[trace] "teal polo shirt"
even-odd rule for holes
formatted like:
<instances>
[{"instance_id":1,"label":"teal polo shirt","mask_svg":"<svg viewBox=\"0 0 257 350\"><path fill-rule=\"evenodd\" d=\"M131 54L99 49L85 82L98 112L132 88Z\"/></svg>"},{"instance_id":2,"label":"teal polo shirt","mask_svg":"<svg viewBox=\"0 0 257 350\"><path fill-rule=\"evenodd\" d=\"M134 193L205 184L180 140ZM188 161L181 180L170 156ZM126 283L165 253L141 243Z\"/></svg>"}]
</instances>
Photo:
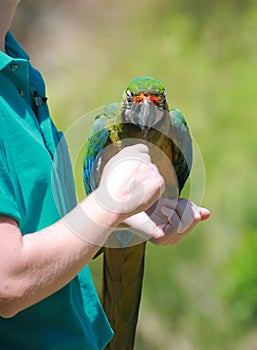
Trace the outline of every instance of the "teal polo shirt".
<instances>
[{"instance_id":1,"label":"teal polo shirt","mask_svg":"<svg viewBox=\"0 0 257 350\"><path fill-rule=\"evenodd\" d=\"M9 32L6 37L6 54L0 51L0 214L14 218L18 223L23 235L40 230L52 224L58 220L76 205L76 201L73 178L66 143L62 141L56 157L56 149L59 142L62 138L62 134L57 131L50 117L45 96L45 87L40 73L31 66L28 56ZM113 334L105 315L93 284L88 265L69 284L51 296L8 319L0 318L0 350L7 350L36 350L85 350L102 349L110 340Z\"/></svg>"}]
</instances>

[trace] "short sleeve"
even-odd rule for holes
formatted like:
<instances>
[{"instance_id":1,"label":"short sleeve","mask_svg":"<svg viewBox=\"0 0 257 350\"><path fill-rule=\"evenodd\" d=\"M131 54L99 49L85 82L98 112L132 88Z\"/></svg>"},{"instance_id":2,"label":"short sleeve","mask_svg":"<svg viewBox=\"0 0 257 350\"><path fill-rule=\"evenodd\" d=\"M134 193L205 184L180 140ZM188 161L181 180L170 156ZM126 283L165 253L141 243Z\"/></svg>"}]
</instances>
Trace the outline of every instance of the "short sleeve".
<instances>
[{"instance_id":1,"label":"short sleeve","mask_svg":"<svg viewBox=\"0 0 257 350\"><path fill-rule=\"evenodd\" d=\"M0 215L3 215L11 217L16 220L19 224L21 219L19 211L18 206L15 199L15 194L13 185L9 171L7 163L7 159L4 144L0 138Z\"/></svg>"}]
</instances>

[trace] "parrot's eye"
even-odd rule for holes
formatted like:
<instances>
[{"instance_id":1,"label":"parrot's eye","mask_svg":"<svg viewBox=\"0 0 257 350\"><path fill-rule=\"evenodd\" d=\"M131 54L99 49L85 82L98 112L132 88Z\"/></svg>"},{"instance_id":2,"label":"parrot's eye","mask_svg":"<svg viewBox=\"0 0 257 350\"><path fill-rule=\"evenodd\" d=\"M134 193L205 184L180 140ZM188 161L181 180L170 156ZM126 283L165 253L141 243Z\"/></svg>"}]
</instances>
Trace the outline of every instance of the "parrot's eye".
<instances>
[{"instance_id":1,"label":"parrot's eye","mask_svg":"<svg viewBox=\"0 0 257 350\"><path fill-rule=\"evenodd\" d=\"M160 94L160 98L159 107L162 108L164 107L164 105L166 98L166 92L165 90L161 96Z\"/></svg>"},{"instance_id":2,"label":"parrot's eye","mask_svg":"<svg viewBox=\"0 0 257 350\"><path fill-rule=\"evenodd\" d=\"M129 90L126 91L127 97L127 101L129 102L133 102L133 95L131 91Z\"/></svg>"}]
</instances>

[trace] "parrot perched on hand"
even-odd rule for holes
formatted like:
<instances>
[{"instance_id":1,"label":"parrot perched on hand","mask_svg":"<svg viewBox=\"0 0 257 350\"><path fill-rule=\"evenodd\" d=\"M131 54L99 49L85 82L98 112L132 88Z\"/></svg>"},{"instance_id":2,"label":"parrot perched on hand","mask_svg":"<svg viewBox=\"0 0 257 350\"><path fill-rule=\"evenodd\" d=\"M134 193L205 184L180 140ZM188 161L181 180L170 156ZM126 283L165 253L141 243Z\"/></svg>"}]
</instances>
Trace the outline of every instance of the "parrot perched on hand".
<instances>
[{"instance_id":1,"label":"parrot perched on hand","mask_svg":"<svg viewBox=\"0 0 257 350\"><path fill-rule=\"evenodd\" d=\"M158 168L165 181L165 191L163 196L170 199L178 198L181 191L190 173L192 162L192 141L185 118L179 110L168 106L165 87L159 80L149 77L133 78L127 86L119 103L107 106L103 114L96 116L91 134L87 141L85 149L83 175L85 188L87 195L98 186L103 168L109 159L123 148L136 143L144 143L149 147L151 158ZM102 303L115 335L106 348L110 350L133 350L140 303L144 270L144 263L146 243L142 240L135 240L136 236L129 231L113 232L114 244L106 245L102 248L103 256L103 270Z\"/></svg>"}]
</instances>

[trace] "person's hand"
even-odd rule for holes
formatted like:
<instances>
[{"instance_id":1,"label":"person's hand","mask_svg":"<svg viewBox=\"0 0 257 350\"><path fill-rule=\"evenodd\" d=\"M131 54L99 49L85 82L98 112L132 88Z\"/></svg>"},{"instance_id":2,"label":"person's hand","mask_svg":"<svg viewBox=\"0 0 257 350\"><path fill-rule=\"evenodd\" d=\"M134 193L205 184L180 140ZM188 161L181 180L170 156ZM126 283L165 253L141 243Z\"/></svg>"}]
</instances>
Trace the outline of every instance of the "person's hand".
<instances>
[{"instance_id":1,"label":"person's hand","mask_svg":"<svg viewBox=\"0 0 257 350\"><path fill-rule=\"evenodd\" d=\"M149 153L148 147L142 144L137 144L125 148L112 158L109 160L104 169L98 189L95 192L96 198L100 205L104 206L107 210L121 214L123 219L134 214L145 210L151 206L155 201L159 199L164 189L164 181L157 168L151 161Z\"/></svg>"},{"instance_id":2,"label":"person's hand","mask_svg":"<svg viewBox=\"0 0 257 350\"><path fill-rule=\"evenodd\" d=\"M195 203L184 198L180 198L177 200L170 200L164 198L159 201L154 211L150 216L151 220L158 226L162 229L164 234L163 237L151 239L152 243L159 245L166 245L175 244L180 241L183 237L193 230L194 227L201 221L208 219L210 215L210 213L208 209L197 206Z\"/></svg>"},{"instance_id":3,"label":"person's hand","mask_svg":"<svg viewBox=\"0 0 257 350\"><path fill-rule=\"evenodd\" d=\"M195 226L201 221L206 220L210 215L209 210L198 206L194 203L184 198L180 198L177 200L171 200L163 198L157 202L156 206L152 207L146 212L142 212L132 216L124 220L124 224L135 233L147 240L151 240L151 242L157 245L168 245L176 243L187 234L192 231Z\"/></svg>"}]
</instances>

